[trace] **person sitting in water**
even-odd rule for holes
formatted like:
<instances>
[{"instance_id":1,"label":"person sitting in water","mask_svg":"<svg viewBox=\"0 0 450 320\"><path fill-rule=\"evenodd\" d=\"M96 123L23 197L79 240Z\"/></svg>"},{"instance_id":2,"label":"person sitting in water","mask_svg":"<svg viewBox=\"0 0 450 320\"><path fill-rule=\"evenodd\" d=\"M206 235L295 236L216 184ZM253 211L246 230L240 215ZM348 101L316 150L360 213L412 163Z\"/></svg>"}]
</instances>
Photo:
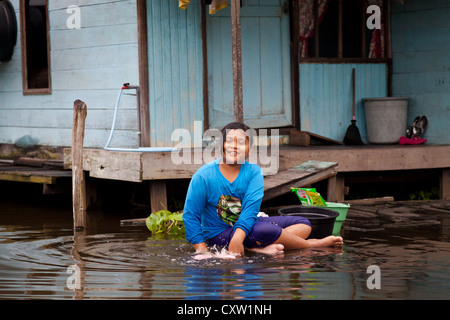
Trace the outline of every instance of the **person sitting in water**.
<instances>
[{"instance_id":1,"label":"person sitting in water","mask_svg":"<svg viewBox=\"0 0 450 320\"><path fill-rule=\"evenodd\" d=\"M322 239L307 239L311 231L311 224L308 219L298 216L282 216L258 217L263 196L264 180L261 168L256 164L247 162L252 146L253 140L248 128L244 123L232 122L221 130L223 141L220 158L204 165L193 175L188 188L183 213L186 237L188 241L192 243L197 252L208 252L208 246L228 247L228 251L234 254L244 255L244 248L257 252L272 254L279 253L285 250L324 246L342 245L343 241L341 237L330 236Z\"/></svg>"}]
</instances>

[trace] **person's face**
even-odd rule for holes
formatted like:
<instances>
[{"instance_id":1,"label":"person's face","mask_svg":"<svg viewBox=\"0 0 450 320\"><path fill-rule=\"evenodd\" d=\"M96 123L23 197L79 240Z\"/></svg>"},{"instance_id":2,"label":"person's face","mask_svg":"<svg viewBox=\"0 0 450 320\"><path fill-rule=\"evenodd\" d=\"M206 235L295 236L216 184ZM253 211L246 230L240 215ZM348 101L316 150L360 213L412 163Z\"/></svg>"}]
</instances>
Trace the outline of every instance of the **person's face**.
<instances>
[{"instance_id":1,"label":"person's face","mask_svg":"<svg viewBox=\"0 0 450 320\"><path fill-rule=\"evenodd\" d=\"M234 129L229 131L228 132L224 143L224 147L223 154L224 162L228 164L242 164L245 160L249 153L249 139L247 134L241 129Z\"/></svg>"}]
</instances>

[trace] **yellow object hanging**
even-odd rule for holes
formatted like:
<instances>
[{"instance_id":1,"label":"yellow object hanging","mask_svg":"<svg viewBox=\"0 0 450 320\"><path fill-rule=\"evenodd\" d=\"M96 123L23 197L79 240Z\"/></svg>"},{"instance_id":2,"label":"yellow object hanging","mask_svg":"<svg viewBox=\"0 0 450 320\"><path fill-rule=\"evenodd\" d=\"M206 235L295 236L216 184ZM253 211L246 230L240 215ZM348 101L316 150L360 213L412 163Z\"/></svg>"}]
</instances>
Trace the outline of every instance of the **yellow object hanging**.
<instances>
[{"instance_id":1,"label":"yellow object hanging","mask_svg":"<svg viewBox=\"0 0 450 320\"><path fill-rule=\"evenodd\" d=\"M211 4L209 6L209 14L214 14L218 11L224 8L228 7L228 0L212 0ZM185 10L187 10L186 9L190 2L190 0L179 0L179 8Z\"/></svg>"},{"instance_id":2,"label":"yellow object hanging","mask_svg":"<svg viewBox=\"0 0 450 320\"><path fill-rule=\"evenodd\" d=\"M190 2L190 0L179 0L179 8L183 9L184 10L186 9Z\"/></svg>"},{"instance_id":3,"label":"yellow object hanging","mask_svg":"<svg viewBox=\"0 0 450 320\"><path fill-rule=\"evenodd\" d=\"M228 5L228 1L226 0L212 0L212 2L209 7L209 14L214 14L218 11L222 9L227 7Z\"/></svg>"}]
</instances>

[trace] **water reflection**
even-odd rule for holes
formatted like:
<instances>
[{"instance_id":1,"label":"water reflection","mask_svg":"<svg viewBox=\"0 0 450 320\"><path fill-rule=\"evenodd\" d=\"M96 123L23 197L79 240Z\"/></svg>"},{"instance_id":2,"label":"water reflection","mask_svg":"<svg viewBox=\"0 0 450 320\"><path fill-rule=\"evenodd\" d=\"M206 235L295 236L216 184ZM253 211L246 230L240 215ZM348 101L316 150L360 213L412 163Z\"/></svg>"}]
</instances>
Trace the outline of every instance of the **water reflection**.
<instances>
[{"instance_id":1,"label":"water reflection","mask_svg":"<svg viewBox=\"0 0 450 320\"><path fill-rule=\"evenodd\" d=\"M291 251L279 256L268 256L250 253L242 259L226 260L216 258L195 261L193 247L183 239L158 239L149 237L147 230L136 228L120 228L118 220L99 225L95 228L73 234L71 214L55 210L39 210L25 207L20 210L0 204L0 299L206 299L420 299L448 299L450 290L450 243L439 235L439 230L428 230L406 229L372 233L351 231L344 234L345 244L343 248L327 248ZM372 264L381 268L381 290L371 290L365 285L369 275L366 270Z\"/></svg>"}]
</instances>

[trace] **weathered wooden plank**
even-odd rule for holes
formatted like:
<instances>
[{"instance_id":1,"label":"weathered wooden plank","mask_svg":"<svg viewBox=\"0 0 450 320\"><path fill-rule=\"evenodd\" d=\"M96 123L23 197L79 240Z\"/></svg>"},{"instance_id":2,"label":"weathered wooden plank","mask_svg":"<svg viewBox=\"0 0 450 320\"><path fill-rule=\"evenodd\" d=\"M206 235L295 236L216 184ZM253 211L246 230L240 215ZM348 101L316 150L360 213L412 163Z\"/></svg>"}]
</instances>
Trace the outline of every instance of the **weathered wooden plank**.
<instances>
[{"instance_id":1,"label":"weathered wooden plank","mask_svg":"<svg viewBox=\"0 0 450 320\"><path fill-rule=\"evenodd\" d=\"M66 29L50 31L52 50L61 50L69 48L94 47L104 45L115 45L125 43L137 43L136 22L132 23L124 24L101 26L92 28L82 28L75 30ZM74 41L75 33L76 31L76 41ZM113 36L105 36L105 34L111 35Z\"/></svg>"},{"instance_id":2,"label":"weathered wooden plank","mask_svg":"<svg viewBox=\"0 0 450 320\"><path fill-rule=\"evenodd\" d=\"M96 152L87 152L85 159L86 169L90 171L90 176L100 178L104 178L118 180L138 182L142 182L142 172L141 157L140 153L128 152L112 152L104 150L99 150Z\"/></svg>"},{"instance_id":3,"label":"weathered wooden plank","mask_svg":"<svg viewBox=\"0 0 450 320\"><path fill-rule=\"evenodd\" d=\"M266 201L291 191L290 187L303 187L334 176L337 174L337 168L338 164L333 162L323 162L311 160L286 170L280 172L275 175L265 178L264 187L264 196L263 201Z\"/></svg>"},{"instance_id":4,"label":"weathered wooden plank","mask_svg":"<svg viewBox=\"0 0 450 320\"><path fill-rule=\"evenodd\" d=\"M171 152L160 152L142 153L142 167L143 171L142 180L160 179L178 179L191 178L194 173L204 164L202 157L203 156L202 151L187 152L188 156L183 152L179 153L181 158L186 159L186 163L177 163L172 160ZM200 160L193 161L198 158Z\"/></svg>"},{"instance_id":5,"label":"weathered wooden plank","mask_svg":"<svg viewBox=\"0 0 450 320\"><path fill-rule=\"evenodd\" d=\"M334 162L319 161L313 160L309 160L301 164L295 166L287 170L293 172L297 171L304 172L309 172L314 173L325 169L337 167L338 163Z\"/></svg>"},{"instance_id":6,"label":"weathered wooden plank","mask_svg":"<svg viewBox=\"0 0 450 320\"><path fill-rule=\"evenodd\" d=\"M56 184L58 179L63 178L71 178L71 171L63 170L51 170L39 167L19 166L14 165L11 163L2 163L0 166L0 180L8 181L23 182L33 183Z\"/></svg>"},{"instance_id":7,"label":"weathered wooden plank","mask_svg":"<svg viewBox=\"0 0 450 320\"><path fill-rule=\"evenodd\" d=\"M67 109L39 110L25 110L21 109L13 110L10 109L6 110L0 110L0 126L14 126L21 127L23 126L37 128L51 128L55 129L64 128L71 128L70 120L72 111ZM114 112L114 108L104 108L91 111L86 121L86 129L103 130L107 130L108 135L111 127ZM134 105L125 109L126 105L122 105L118 112L118 119L116 123L116 130L128 130L137 132L136 102L134 100Z\"/></svg>"},{"instance_id":8,"label":"weathered wooden plank","mask_svg":"<svg viewBox=\"0 0 450 320\"><path fill-rule=\"evenodd\" d=\"M89 28L113 25L119 25L135 23L136 19L136 12L135 1L103 1L96 3L91 3L90 1L84 4L80 3L81 1L77 0L74 4L78 5L82 13L81 26L83 28ZM67 30L69 32L74 30L68 30L66 23L69 16L67 12L67 8L70 4L66 1L61 1L66 3L65 7L57 9L56 7L50 6L49 13L51 18L50 21L50 30Z\"/></svg>"},{"instance_id":9,"label":"weathered wooden plank","mask_svg":"<svg viewBox=\"0 0 450 320\"><path fill-rule=\"evenodd\" d=\"M0 180L4 181L23 182L32 183L49 184L53 184L56 182L56 178L52 176L46 176L36 175L32 172L1 172L0 170Z\"/></svg>"},{"instance_id":10,"label":"weathered wooden plank","mask_svg":"<svg viewBox=\"0 0 450 320\"><path fill-rule=\"evenodd\" d=\"M52 71L88 69L119 67L135 68L136 66L134 59L123 59L127 56L134 55L138 49L138 43L125 43L123 44L116 44L104 46L94 47L70 48L71 49L53 50L52 53ZM123 82L129 82L130 80L124 78ZM106 58L99 59L99 57L104 57ZM66 58L70 55L70 59Z\"/></svg>"},{"instance_id":11,"label":"weathered wooden plank","mask_svg":"<svg viewBox=\"0 0 450 320\"><path fill-rule=\"evenodd\" d=\"M320 161L330 161L339 163L339 172L376 171L405 170L443 168L450 168L450 145L439 145L423 144L425 145L409 146L392 145L388 146L370 146L370 145L358 147L334 146L329 146L302 148L280 148L280 170L285 170L299 163L313 159Z\"/></svg>"}]
</instances>

